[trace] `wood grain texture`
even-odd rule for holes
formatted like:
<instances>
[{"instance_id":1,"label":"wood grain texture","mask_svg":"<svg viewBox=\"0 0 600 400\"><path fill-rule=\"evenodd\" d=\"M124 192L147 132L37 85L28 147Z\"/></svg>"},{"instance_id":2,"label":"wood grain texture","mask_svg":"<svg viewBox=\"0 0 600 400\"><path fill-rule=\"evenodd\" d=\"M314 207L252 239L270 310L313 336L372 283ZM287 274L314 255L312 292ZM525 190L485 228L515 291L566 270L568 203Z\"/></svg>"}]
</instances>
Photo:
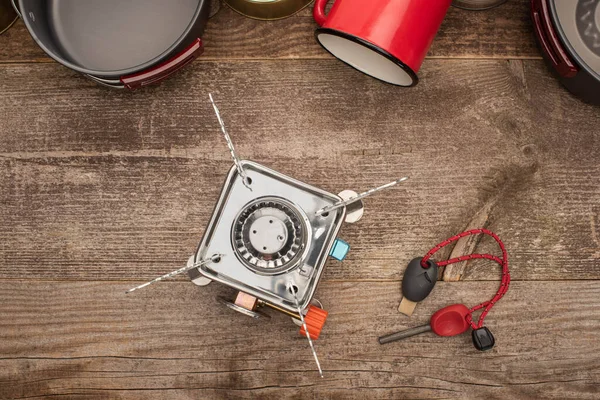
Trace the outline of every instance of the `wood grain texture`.
<instances>
[{"instance_id":1,"label":"wood grain texture","mask_svg":"<svg viewBox=\"0 0 600 400\"><path fill-rule=\"evenodd\" d=\"M314 40L314 31L317 27L311 16L312 6L293 17L284 20L267 22L249 19L240 16L224 5L218 15L209 21L204 37L206 52L201 58L205 60L242 59L331 58ZM540 58L540 53L536 48L529 18L528 0L512 0L501 7L485 12L470 12L451 8L429 53L429 57L454 58ZM23 24L20 20L13 28L0 37L0 63L13 62L49 62L52 60L34 43Z\"/></svg>"},{"instance_id":2,"label":"wood grain texture","mask_svg":"<svg viewBox=\"0 0 600 400\"><path fill-rule=\"evenodd\" d=\"M600 197L598 110L566 94L540 61L496 61L432 60L423 71L421 84L406 91L380 83L335 62L324 60L289 60L274 62L200 62L160 87L133 93L106 90L54 64L1 66L0 75L0 112L5 117L0 128L0 219L0 274L1 278L96 279L146 279L166 272L182 264L198 244L231 161L206 96L213 91L240 154L292 176L336 193L348 187L360 191L408 174L412 178L402 186L367 199L365 217L358 225L345 225L341 234L353 247L346 262L329 264L325 280L399 279L407 261L426 252L434 244L462 230L480 208L496 195L501 197L490 218L490 227L507 242L514 279L595 279L600 271L599 211ZM465 279L498 279L497 265L479 261L468 266ZM497 252L490 241L482 241L479 251Z\"/></svg>"},{"instance_id":3,"label":"wood grain texture","mask_svg":"<svg viewBox=\"0 0 600 400\"><path fill-rule=\"evenodd\" d=\"M5 156L68 155L107 153L111 155L146 154L161 156L180 156L213 157L224 154L214 115L207 98L210 91L214 94L241 153L247 157L290 157L294 158L402 154L428 149L432 158L452 152L459 156L472 152L489 159L510 157L535 161L538 155L551 157L558 162L592 157L600 152L597 139L598 109L581 102L564 91L541 61L506 61L432 60L422 72L422 82L414 88L402 89L381 83L338 62L326 60L287 60L283 61L217 62L198 63L160 86L137 92L111 91L55 64L31 65L5 65L0 68L0 112L3 116L0 132L0 149Z\"/></svg>"},{"instance_id":4,"label":"wood grain texture","mask_svg":"<svg viewBox=\"0 0 600 400\"><path fill-rule=\"evenodd\" d=\"M306 342L288 317L275 313L270 321L256 321L218 305L213 298L227 290L214 284L200 290L190 283L167 282L129 296L123 293L132 283L1 282L0 288L0 399L36 398L114 398L362 398L581 398L596 399L600 393L600 285L596 282L514 282L507 296L496 305L485 321L497 339L496 348L483 354L474 349L469 334L445 339L429 333L386 346L377 345L376 336L422 323L437 309L452 302L477 303L487 297L495 285L490 282L439 282L434 295L418 306L411 319L397 314L396 307L401 295L396 283L327 283L320 286L317 295L331 312L323 333L316 344L326 376L320 380Z\"/></svg>"},{"instance_id":5,"label":"wood grain texture","mask_svg":"<svg viewBox=\"0 0 600 400\"><path fill-rule=\"evenodd\" d=\"M308 9L285 21L262 22L246 19L225 8L208 24L205 56L162 85L133 93L110 91L51 61L32 41L21 22L0 38L0 399L41 398L107 399L272 398L358 399L395 398L577 398L600 398L600 164L600 112L567 94L540 60L532 34L527 0L514 0L488 13L451 9L420 72L420 85L405 90L379 83L331 58L314 40L315 25ZM412 177L406 184L366 200L366 216L357 224L344 226L341 235L353 248L344 263L329 261L317 294L331 315L317 346L326 375L319 379L307 344L287 317L274 313L270 321L255 321L221 307L213 298L232 292L216 283L199 289L181 277L126 296L124 290L182 265L199 243L231 161L207 98L214 93L240 155L335 193L348 188L360 191L405 175ZM507 242L513 280L510 291L485 319L498 344L490 353L476 352L468 335L445 339L428 334L384 347L377 344L376 336L426 322L433 311L457 301L471 306L492 297L500 274L494 262L469 262L460 282L439 282L432 296L418 305L412 318L399 315L400 281L406 262L461 229L492 201L487 225ZM475 246L478 252L498 253L494 242L485 238Z\"/></svg>"}]
</instances>

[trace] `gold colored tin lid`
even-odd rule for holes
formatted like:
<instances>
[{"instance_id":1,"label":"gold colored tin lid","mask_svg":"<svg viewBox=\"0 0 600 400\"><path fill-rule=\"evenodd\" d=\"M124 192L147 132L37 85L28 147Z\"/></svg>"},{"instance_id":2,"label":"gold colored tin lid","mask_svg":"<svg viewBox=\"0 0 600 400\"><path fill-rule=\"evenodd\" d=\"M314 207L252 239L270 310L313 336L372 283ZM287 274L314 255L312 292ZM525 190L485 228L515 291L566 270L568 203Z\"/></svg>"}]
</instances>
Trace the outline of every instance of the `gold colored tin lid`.
<instances>
[{"instance_id":1,"label":"gold colored tin lid","mask_svg":"<svg viewBox=\"0 0 600 400\"><path fill-rule=\"evenodd\" d=\"M275 20L285 18L291 16L304 8L310 4L313 0L223 0L227 5L235 11L247 17L262 20Z\"/></svg>"},{"instance_id":2,"label":"gold colored tin lid","mask_svg":"<svg viewBox=\"0 0 600 400\"><path fill-rule=\"evenodd\" d=\"M506 2L508 0L454 0L452 4L453 6L467 10L486 10L500 5Z\"/></svg>"},{"instance_id":3,"label":"gold colored tin lid","mask_svg":"<svg viewBox=\"0 0 600 400\"><path fill-rule=\"evenodd\" d=\"M12 5L10 0L0 0L0 34L4 33L7 30L15 23L18 17Z\"/></svg>"}]
</instances>

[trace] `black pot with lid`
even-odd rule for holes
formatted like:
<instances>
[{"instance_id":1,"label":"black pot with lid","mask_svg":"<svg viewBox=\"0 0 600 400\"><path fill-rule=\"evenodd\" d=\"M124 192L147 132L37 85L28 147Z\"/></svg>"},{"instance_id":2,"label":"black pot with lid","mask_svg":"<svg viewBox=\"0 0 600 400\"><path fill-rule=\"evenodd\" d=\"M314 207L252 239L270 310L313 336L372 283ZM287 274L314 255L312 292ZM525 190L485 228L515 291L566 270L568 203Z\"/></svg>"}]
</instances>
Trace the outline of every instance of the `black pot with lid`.
<instances>
[{"instance_id":1,"label":"black pot with lid","mask_svg":"<svg viewBox=\"0 0 600 400\"><path fill-rule=\"evenodd\" d=\"M531 12L535 33L545 58L555 71L563 85L570 91L585 101L600 105L600 0L531 0Z\"/></svg>"},{"instance_id":2,"label":"black pot with lid","mask_svg":"<svg viewBox=\"0 0 600 400\"><path fill-rule=\"evenodd\" d=\"M210 0L180 0L173 2L161 0L12 0L16 10L20 10L23 21L33 39L48 56L67 67L78 72L103 85L115 88L135 89L160 82L187 65L203 52L203 44L201 39L210 11Z\"/></svg>"}]
</instances>

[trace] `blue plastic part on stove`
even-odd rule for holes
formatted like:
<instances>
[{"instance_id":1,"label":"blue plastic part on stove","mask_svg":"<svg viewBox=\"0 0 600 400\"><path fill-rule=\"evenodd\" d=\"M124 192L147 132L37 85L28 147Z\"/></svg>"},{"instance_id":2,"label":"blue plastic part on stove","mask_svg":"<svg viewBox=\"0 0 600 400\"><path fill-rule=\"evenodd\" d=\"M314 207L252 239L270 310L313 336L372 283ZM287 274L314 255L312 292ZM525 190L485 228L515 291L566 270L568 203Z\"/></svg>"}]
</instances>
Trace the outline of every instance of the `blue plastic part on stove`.
<instances>
[{"instance_id":1,"label":"blue plastic part on stove","mask_svg":"<svg viewBox=\"0 0 600 400\"><path fill-rule=\"evenodd\" d=\"M338 238L335 241L329 255L339 261L343 261L347 255L350 249L350 245L346 242L343 240Z\"/></svg>"}]
</instances>

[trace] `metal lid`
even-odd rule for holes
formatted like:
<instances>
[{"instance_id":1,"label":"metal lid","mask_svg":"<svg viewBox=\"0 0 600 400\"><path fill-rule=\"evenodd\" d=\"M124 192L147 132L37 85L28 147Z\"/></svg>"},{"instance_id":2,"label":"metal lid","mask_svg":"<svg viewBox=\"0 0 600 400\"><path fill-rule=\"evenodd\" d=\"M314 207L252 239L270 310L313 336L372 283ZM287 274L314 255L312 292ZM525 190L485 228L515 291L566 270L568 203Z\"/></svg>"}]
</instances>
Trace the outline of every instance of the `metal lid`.
<instances>
[{"instance_id":1,"label":"metal lid","mask_svg":"<svg viewBox=\"0 0 600 400\"><path fill-rule=\"evenodd\" d=\"M9 28L15 23L18 17L10 1L8 0L0 0L0 34L4 33Z\"/></svg>"},{"instance_id":2,"label":"metal lid","mask_svg":"<svg viewBox=\"0 0 600 400\"><path fill-rule=\"evenodd\" d=\"M451 3L454 7L461 8L467 10L486 10L500 5L506 2L508 0L455 0Z\"/></svg>"},{"instance_id":3,"label":"metal lid","mask_svg":"<svg viewBox=\"0 0 600 400\"><path fill-rule=\"evenodd\" d=\"M288 17L298 12L312 2L312 0L223 0L230 8L243 15L251 18L263 20L274 20Z\"/></svg>"},{"instance_id":4,"label":"metal lid","mask_svg":"<svg viewBox=\"0 0 600 400\"><path fill-rule=\"evenodd\" d=\"M600 80L600 0L550 0L550 7L557 31L571 56L584 68L590 73Z\"/></svg>"}]
</instances>

